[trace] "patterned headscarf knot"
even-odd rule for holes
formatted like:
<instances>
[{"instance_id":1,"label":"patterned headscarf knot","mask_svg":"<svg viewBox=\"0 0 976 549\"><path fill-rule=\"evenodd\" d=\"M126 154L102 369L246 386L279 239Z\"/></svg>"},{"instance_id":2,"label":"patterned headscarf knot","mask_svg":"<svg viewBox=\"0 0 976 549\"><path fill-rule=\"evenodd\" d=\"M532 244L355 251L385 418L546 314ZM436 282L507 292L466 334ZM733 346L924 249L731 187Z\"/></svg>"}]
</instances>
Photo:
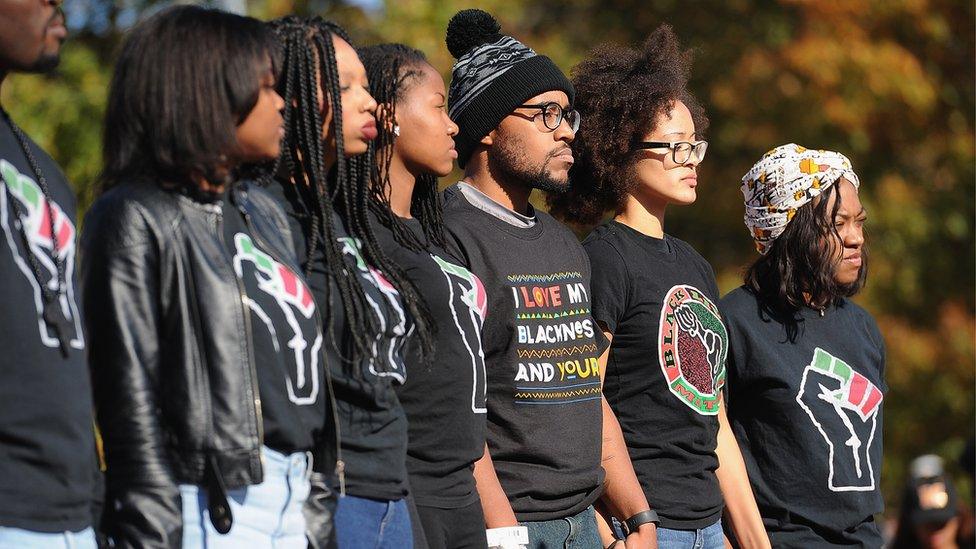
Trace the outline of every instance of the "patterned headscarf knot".
<instances>
[{"instance_id":1,"label":"patterned headscarf knot","mask_svg":"<svg viewBox=\"0 0 976 549\"><path fill-rule=\"evenodd\" d=\"M825 191L842 177L851 182L856 191L859 186L859 177L854 173L851 161L845 155L833 151L808 149L790 142L768 152L743 176L741 189L743 194L745 207L744 223L755 241L757 250L762 254L766 253L774 240L783 232L797 210Z\"/></svg>"}]
</instances>

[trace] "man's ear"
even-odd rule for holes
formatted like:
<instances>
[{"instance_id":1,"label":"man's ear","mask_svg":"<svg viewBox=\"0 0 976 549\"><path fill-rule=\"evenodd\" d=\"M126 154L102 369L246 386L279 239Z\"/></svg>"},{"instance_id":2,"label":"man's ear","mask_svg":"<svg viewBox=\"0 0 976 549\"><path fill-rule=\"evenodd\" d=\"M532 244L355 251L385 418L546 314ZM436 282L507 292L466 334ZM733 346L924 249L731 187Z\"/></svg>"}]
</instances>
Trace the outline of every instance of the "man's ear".
<instances>
[{"instance_id":1,"label":"man's ear","mask_svg":"<svg viewBox=\"0 0 976 549\"><path fill-rule=\"evenodd\" d=\"M390 105L385 103L378 103L375 116L377 121L384 120L384 131L388 133L393 133L394 126L398 123L395 119L395 113ZM394 117L392 119L388 116L390 112L394 112Z\"/></svg>"},{"instance_id":2,"label":"man's ear","mask_svg":"<svg viewBox=\"0 0 976 549\"><path fill-rule=\"evenodd\" d=\"M493 142L496 137L496 130L491 130L488 134L481 138L480 144L487 146L493 145Z\"/></svg>"}]
</instances>

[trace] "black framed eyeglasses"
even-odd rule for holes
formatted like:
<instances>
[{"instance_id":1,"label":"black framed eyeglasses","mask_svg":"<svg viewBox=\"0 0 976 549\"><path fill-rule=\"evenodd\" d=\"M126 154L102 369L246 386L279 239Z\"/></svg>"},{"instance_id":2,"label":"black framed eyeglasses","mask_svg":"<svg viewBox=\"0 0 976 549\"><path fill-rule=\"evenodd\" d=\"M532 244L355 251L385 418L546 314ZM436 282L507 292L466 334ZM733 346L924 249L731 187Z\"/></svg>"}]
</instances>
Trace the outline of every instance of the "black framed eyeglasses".
<instances>
[{"instance_id":1,"label":"black framed eyeglasses","mask_svg":"<svg viewBox=\"0 0 976 549\"><path fill-rule=\"evenodd\" d=\"M689 142L685 141L673 142L659 142L652 141L636 143L632 148L632 151L648 149L669 149L671 152L672 159L676 164L683 165L687 163L691 160L693 153L698 162L702 162L705 156L708 145L708 141L701 141Z\"/></svg>"},{"instance_id":2,"label":"black framed eyeglasses","mask_svg":"<svg viewBox=\"0 0 976 549\"><path fill-rule=\"evenodd\" d=\"M545 102L547 103L529 104L522 104L516 108L526 108L539 109L540 113L536 114L532 119L537 120L541 117L544 127L547 132L552 132L558 129L563 120L566 120L573 132L578 131L581 120L581 116L578 111L570 107L564 109L559 103L553 102Z\"/></svg>"}]
</instances>

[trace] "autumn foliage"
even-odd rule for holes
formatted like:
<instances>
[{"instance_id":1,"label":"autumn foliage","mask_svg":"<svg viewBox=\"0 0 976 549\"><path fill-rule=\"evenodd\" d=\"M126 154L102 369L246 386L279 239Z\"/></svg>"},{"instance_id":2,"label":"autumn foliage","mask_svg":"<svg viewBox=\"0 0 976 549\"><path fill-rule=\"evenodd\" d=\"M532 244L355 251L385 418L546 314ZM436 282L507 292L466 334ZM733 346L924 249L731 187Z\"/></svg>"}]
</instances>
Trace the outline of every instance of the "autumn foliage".
<instances>
[{"instance_id":1,"label":"autumn foliage","mask_svg":"<svg viewBox=\"0 0 976 549\"><path fill-rule=\"evenodd\" d=\"M692 2L673 0L486 0L475 4L495 13L505 29L568 70L593 47L605 41L637 43L662 22L670 23L684 43L696 50L691 86L710 116L708 159L701 165L698 203L669 213L667 231L693 244L714 266L723 292L741 283L741 271L754 252L743 224L739 178L765 150L787 142L842 151L851 158L862 181L861 194L867 209L872 271L859 302L876 315L888 346L884 488L892 506L910 459L931 451L954 461L966 437L973 436L976 347L976 254L973 235L976 194L974 139L974 16L974 3L945 0L838 0L829 2L734 0ZM114 3L94 1L67 7L76 38L67 44L59 74L47 77L11 77L4 87L3 105L62 165L80 195L82 208L89 203L100 166L100 126L113 53L124 26L155 2L135 2L122 12ZM447 78L452 61L442 39L452 13L476 3L451 0L388 0L375 9L339 2L294 2L285 0L249 1L252 16L271 17L290 12L329 11L362 43L401 41L423 50Z\"/></svg>"}]
</instances>

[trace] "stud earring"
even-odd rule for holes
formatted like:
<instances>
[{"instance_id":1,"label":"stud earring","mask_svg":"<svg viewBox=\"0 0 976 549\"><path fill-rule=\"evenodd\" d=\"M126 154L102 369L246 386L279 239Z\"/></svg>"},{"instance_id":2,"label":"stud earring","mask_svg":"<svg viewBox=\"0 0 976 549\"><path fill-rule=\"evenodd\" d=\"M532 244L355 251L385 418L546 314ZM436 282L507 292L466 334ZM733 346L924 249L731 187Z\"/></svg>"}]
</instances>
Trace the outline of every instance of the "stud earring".
<instances>
[{"instance_id":1,"label":"stud earring","mask_svg":"<svg viewBox=\"0 0 976 549\"><path fill-rule=\"evenodd\" d=\"M400 129L399 125L394 125L393 130L393 134L396 136L400 136Z\"/></svg>"}]
</instances>

